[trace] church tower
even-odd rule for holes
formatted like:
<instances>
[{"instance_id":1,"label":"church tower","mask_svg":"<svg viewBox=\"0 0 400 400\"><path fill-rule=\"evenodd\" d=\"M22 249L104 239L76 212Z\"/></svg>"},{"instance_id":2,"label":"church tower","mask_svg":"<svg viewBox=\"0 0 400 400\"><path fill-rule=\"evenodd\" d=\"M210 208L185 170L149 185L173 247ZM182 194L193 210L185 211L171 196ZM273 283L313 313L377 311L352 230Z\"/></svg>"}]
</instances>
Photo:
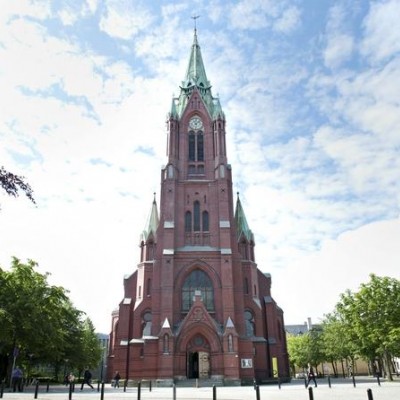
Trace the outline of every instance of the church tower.
<instances>
[{"instance_id":1,"label":"church tower","mask_svg":"<svg viewBox=\"0 0 400 400\"><path fill-rule=\"evenodd\" d=\"M108 364L109 379L117 369L123 378L131 380L150 379L167 384L186 379L211 379L228 384L252 382L254 378L261 381L290 376L282 311L271 297L271 276L258 270L254 252L255 243L253 234L249 227L238 194L235 208L232 190L232 171L227 159L226 138L226 120L218 98L212 96L211 85L207 77L195 29L187 70L177 98L173 98L167 121L167 163L161 174L160 214L154 197L149 219L140 239L140 261L135 272L124 279L124 298L113 314Z\"/></svg>"}]
</instances>

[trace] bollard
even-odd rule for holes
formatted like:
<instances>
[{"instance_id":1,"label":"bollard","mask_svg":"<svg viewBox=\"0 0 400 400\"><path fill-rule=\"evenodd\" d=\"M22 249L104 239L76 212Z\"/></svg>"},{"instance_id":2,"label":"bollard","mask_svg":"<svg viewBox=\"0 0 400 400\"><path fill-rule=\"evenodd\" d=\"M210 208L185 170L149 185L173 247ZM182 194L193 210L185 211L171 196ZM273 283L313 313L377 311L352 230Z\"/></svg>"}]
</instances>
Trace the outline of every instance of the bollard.
<instances>
[{"instance_id":1,"label":"bollard","mask_svg":"<svg viewBox=\"0 0 400 400\"><path fill-rule=\"evenodd\" d=\"M381 386L380 379L380 378L379 374L376 375L377 379L377 382L379 386Z\"/></svg>"},{"instance_id":2,"label":"bollard","mask_svg":"<svg viewBox=\"0 0 400 400\"><path fill-rule=\"evenodd\" d=\"M149 390L151 393L152 389L152 380L150 380L149 383Z\"/></svg>"},{"instance_id":3,"label":"bollard","mask_svg":"<svg viewBox=\"0 0 400 400\"><path fill-rule=\"evenodd\" d=\"M176 400L176 386L177 385L173 384L173 400Z\"/></svg>"},{"instance_id":4,"label":"bollard","mask_svg":"<svg viewBox=\"0 0 400 400\"><path fill-rule=\"evenodd\" d=\"M1 383L0 390L0 398L3 398L4 388L4 379Z\"/></svg>"},{"instance_id":5,"label":"bollard","mask_svg":"<svg viewBox=\"0 0 400 400\"><path fill-rule=\"evenodd\" d=\"M278 379L278 388L281 389L281 381L279 376Z\"/></svg>"},{"instance_id":6,"label":"bollard","mask_svg":"<svg viewBox=\"0 0 400 400\"><path fill-rule=\"evenodd\" d=\"M217 398L216 391L216 387L217 386L213 385L213 400L216 400Z\"/></svg>"},{"instance_id":7,"label":"bollard","mask_svg":"<svg viewBox=\"0 0 400 400\"><path fill-rule=\"evenodd\" d=\"M331 387L331 380L329 375L328 377L328 383L330 389Z\"/></svg>"},{"instance_id":8,"label":"bollard","mask_svg":"<svg viewBox=\"0 0 400 400\"><path fill-rule=\"evenodd\" d=\"M304 385L307 390L307 385L308 387L307 383L307 380L304 376Z\"/></svg>"},{"instance_id":9,"label":"bollard","mask_svg":"<svg viewBox=\"0 0 400 400\"><path fill-rule=\"evenodd\" d=\"M313 394L313 390L311 386L308 390L309 392L309 400L314 400Z\"/></svg>"},{"instance_id":10,"label":"bollard","mask_svg":"<svg viewBox=\"0 0 400 400\"><path fill-rule=\"evenodd\" d=\"M260 400L260 394L259 387L260 386L256 385L256 400Z\"/></svg>"},{"instance_id":11,"label":"bollard","mask_svg":"<svg viewBox=\"0 0 400 400\"><path fill-rule=\"evenodd\" d=\"M141 382L139 382L138 385L138 387L137 400L140 400L141 398Z\"/></svg>"},{"instance_id":12,"label":"bollard","mask_svg":"<svg viewBox=\"0 0 400 400\"><path fill-rule=\"evenodd\" d=\"M198 378L196 378L195 385L196 388L199 388L199 382Z\"/></svg>"},{"instance_id":13,"label":"bollard","mask_svg":"<svg viewBox=\"0 0 400 400\"><path fill-rule=\"evenodd\" d=\"M74 383L72 382L70 382L69 387L69 392L68 399L71 400L72 398L72 394L74 386Z\"/></svg>"},{"instance_id":14,"label":"bollard","mask_svg":"<svg viewBox=\"0 0 400 400\"><path fill-rule=\"evenodd\" d=\"M101 391L100 390L100 382L98 379L97 384L97 392Z\"/></svg>"},{"instance_id":15,"label":"bollard","mask_svg":"<svg viewBox=\"0 0 400 400\"><path fill-rule=\"evenodd\" d=\"M125 379L124 384L124 392L126 392L126 389L128 381L129 380Z\"/></svg>"},{"instance_id":16,"label":"bollard","mask_svg":"<svg viewBox=\"0 0 400 400\"><path fill-rule=\"evenodd\" d=\"M257 379L253 378L253 384L254 390L256 390L257 382L256 384L256 380Z\"/></svg>"},{"instance_id":17,"label":"bollard","mask_svg":"<svg viewBox=\"0 0 400 400\"><path fill-rule=\"evenodd\" d=\"M368 400L373 400L372 390L370 389L368 389L367 392Z\"/></svg>"},{"instance_id":18,"label":"bollard","mask_svg":"<svg viewBox=\"0 0 400 400\"><path fill-rule=\"evenodd\" d=\"M38 397L39 383L37 380L35 388L34 399L37 399Z\"/></svg>"},{"instance_id":19,"label":"bollard","mask_svg":"<svg viewBox=\"0 0 400 400\"><path fill-rule=\"evenodd\" d=\"M46 391L48 394L49 390L50 382L48 380L46 388Z\"/></svg>"},{"instance_id":20,"label":"bollard","mask_svg":"<svg viewBox=\"0 0 400 400\"><path fill-rule=\"evenodd\" d=\"M102 382L101 385L101 394L100 399L103 400L104 398L104 382Z\"/></svg>"},{"instance_id":21,"label":"bollard","mask_svg":"<svg viewBox=\"0 0 400 400\"><path fill-rule=\"evenodd\" d=\"M353 384L353 386L356 387L356 383L354 373L352 376Z\"/></svg>"}]
</instances>

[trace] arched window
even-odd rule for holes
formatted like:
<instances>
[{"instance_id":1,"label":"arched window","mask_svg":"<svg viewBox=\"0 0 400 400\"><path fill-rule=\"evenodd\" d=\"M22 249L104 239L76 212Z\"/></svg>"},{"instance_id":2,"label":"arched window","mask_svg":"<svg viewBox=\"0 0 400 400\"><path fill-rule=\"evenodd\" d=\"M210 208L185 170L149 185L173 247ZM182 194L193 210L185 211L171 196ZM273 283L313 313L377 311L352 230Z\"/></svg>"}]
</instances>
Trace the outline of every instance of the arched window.
<instances>
[{"instance_id":1,"label":"arched window","mask_svg":"<svg viewBox=\"0 0 400 400\"><path fill-rule=\"evenodd\" d=\"M196 145L195 140L195 135L193 131L190 131L189 134L189 161L196 161L195 158L195 149Z\"/></svg>"},{"instance_id":2,"label":"arched window","mask_svg":"<svg viewBox=\"0 0 400 400\"><path fill-rule=\"evenodd\" d=\"M249 310L245 310L244 315L246 332L245 333L246 336L249 337L255 336L255 322L253 313Z\"/></svg>"},{"instance_id":3,"label":"arched window","mask_svg":"<svg viewBox=\"0 0 400 400\"><path fill-rule=\"evenodd\" d=\"M152 319L152 315L151 311L147 311L143 314L142 318L143 322L142 323L143 330L142 331L142 337L147 336L151 336Z\"/></svg>"},{"instance_id":4,"label":"arched window","mask_svg":"<svg viewBox=\"0 0 400 400\"><path fill-rule=\"evenodd\" d=\"M197 161L204 161L204 145L203 132L199 131L197 134Z\"/></svg>"},{"instance_id":5,"label":"arched window","mask_svg":"<svg viewBox=\"0 0 400 400\"><path fill-rule=\"evenodd\" d=\"M233 350L233 339L232 334L229 334L228 337L228 352L233 352L234 348Z\"/></svg>"},{"instance_id":6,"label":"arched window","mask_svg":"<svg viewBox=\"0 0 400 400\"><path fill-rule=\"evenodd\" d=\"M191 232L192 228L192 216L190 211L187 211L185 214L185 232Z\"/></svg>"},{"instance_id":7,"label":"arched window","mask_svg":"<svg viewBox=\"0 0 400 400\"><path fill-rule=\"evenodd\" d=\"M163 339L163 352L164 354L168 354L169 352L169 336L168 334L164 334Z\"/></svg>"},{"instance_id":8,"label":"arched window","mask_svg":"<svg viewBox=\"0 0 400 400\"><path fill-rule=\"evenodd\" d=\"M209 216L207 211L203 211L202 216L202 225L203 231L208 232L209 230Z\"/></svg>"},{"instance_id":9,"label":"arched window","mask_svg":"<svg viewBox=\"0 0 400 400\"><path fill-rule=\"evenodd\" d=\"M184 282L182 288L182 311L189 311L190 307L192 306L195 293L196 290L200 291L204 306L205 306L208 311L214 311L214 295L212 282L208 275L204 271L197 269L190 273Z\"/></svg>"},{"instance_id":10,"label":"arched window","mask_svg":"<svg viewBox=\"0 0 400 400\"><path fill-rule=\"evenodd\" d=\"M146 295L149 297L151 294L151 280L149 277L147 280L146 291Z\"/></svg>"},{"instance_id":11,"label":"arched window","mask_svg":"<svg viewBox=\"0 0 400 400\"><path fill-rule=\"evenodd\" d=\"M194 231L200 231L200 205L199 201L195 201L194 204L193 208L194 218Z\"/></svg>"},{"instance_id":12,"label":"arched window","mask_svg":"<svg viewBox=\"0 0 400 400\"><path fill-rule=\"evenodd\" d=\"M249 293L249 290L248 279L249 278L245 277L244 282L244 293L247 294Z\"/></svg>"}]
</instances>

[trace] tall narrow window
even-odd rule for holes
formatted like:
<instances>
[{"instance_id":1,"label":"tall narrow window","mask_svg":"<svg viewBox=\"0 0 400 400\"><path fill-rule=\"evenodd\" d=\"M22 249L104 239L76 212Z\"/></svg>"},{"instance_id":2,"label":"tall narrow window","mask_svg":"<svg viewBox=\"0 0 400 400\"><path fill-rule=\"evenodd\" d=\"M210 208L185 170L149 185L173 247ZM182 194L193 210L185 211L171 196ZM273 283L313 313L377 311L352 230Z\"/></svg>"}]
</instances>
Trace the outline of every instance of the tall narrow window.
<instances>
[{"instance_id":1,"label":"tall narrow window","mask_svg":"<svg viewBox=\"0 0 400 400\"><path fill-rule=\"evenodd\" d=\"M147 280L146 291L146 293L148 297L151 295L151 280L149 277Z\"/></svg>"},{"instance_id":2,"label":"tall narrow window","mask_svg":"<svg viewBox=\"0 0 400 400\"><path fill-rule=\"evenodd\" d=\"M247 294L249 293L249 288L248 279L249 278L245 277L244 282L244 293Z\"/></svg>"},{"instance_id":3,"label":"tall narrow window","mask_svg":"<svg viewBox=\"0 0 400 400\"><path fill-rule=\"evenodd\" d=\"M189 161L196 161L195 158L195 135L193 131L192 130L189 134Z\"/></svg>"},{"instance_id":4,"label":"tall narrow window","mask_svg":"<svg viewBox=\"0 0 400 400\"><path fill-rule=\"evenodd\" d=\"M193 227L196 232L200 231L200 205L199 201L195 201L194 203L193 212L194 216Z\"/></svg>"},{"instance_id":5,"label":"tall narrow window","mask_svg":"<svg viewBox=\"0 0 400 400\"><path fill-rule=\"evenodd\" d=\"M232 334L229 334L228 337L228 351L231 352L233 351L233 339Z\"/></svg>"},{"instance_id":6,"label":"tall narrow window","mask_svg":"<svg viewBox=\"0 0 400 400\"><path fill-rule=\"evenodd\" d=\"M203 231L208 232L209 230L209 218L208 213L207 211L203 211L202 216L202 229Z\"/></svg>"},{"instance_id":7,"label":"tall narrow window","mask_svg":"<svg viewBox=\"0 0 400 400\"><path fill-rule=\"evenodd\" d=\"M200 130L197 135L197 161L204 161L204 147L203 134Z\"/></svg>"},{"instance_id":8,"label":"tall narrow window","mask_svg":"<svg viewBox=\"0 0 400 400\"><path fill-rule=\"evenodd\" d=\"M187 211L185 214L185 232L191 232L192 228L192 215L190 211Z\"/></svg>"},{"instance_id":9,"label":"tall narrow window","mask_svg":"<svg viewBox=\"0 0 400 400\"><path fill-rule=\"evenodd\" d=\"M168 334L164 334L163 341L163 352L164 354L168 354L169 352L169 336Z\"/></svg>"}]
</instances>

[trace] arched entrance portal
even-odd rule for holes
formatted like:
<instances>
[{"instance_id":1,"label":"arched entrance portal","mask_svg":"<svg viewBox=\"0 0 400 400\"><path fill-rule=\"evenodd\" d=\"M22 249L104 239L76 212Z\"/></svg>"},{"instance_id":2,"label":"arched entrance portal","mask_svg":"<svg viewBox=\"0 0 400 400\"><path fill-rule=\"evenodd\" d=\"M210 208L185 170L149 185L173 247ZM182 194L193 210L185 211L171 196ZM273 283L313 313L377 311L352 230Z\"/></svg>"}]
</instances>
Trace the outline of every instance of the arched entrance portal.
<instances>
[{"instance_id":1,"label":"arched entrance portal","mask_svg":"<svg viewBox=\"0 0 400 400\"><path fill-rule=\"evenodd\" d=\"M195 335L189 342L187 348L187 379L208 378L210 375L210 348L208 343L206 339L201 335Z\"/></svg>"}]
</instances>

